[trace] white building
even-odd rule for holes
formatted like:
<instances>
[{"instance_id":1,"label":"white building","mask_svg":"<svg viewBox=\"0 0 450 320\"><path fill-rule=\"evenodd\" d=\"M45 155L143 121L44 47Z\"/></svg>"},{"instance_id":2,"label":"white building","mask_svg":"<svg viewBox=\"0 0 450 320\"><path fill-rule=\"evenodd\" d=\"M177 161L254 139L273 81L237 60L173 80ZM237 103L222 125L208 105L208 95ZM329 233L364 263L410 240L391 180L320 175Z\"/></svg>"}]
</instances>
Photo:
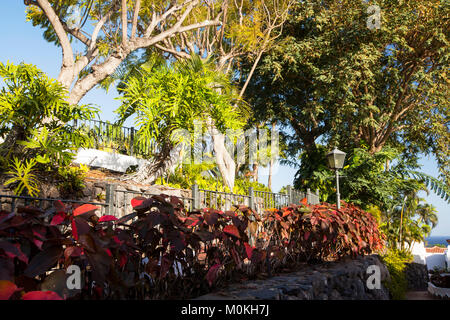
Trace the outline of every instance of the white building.
<instances>
[{"instance_id":1,"label":"white building","mask_svg":"<svg viewBox=\"0 0 450 320\"><path fill-rule=\"evenodd\" d=\"M418 243L414 243L411 248L412 253L414 258L414 262L422 264L426 264L428 270L432 270L436 267L440 269L446 269L450 271L450 245L447 246L447 248L443 248L435 246L430 248L425 247L423 242Z\"/></svg>"}]
</instances>

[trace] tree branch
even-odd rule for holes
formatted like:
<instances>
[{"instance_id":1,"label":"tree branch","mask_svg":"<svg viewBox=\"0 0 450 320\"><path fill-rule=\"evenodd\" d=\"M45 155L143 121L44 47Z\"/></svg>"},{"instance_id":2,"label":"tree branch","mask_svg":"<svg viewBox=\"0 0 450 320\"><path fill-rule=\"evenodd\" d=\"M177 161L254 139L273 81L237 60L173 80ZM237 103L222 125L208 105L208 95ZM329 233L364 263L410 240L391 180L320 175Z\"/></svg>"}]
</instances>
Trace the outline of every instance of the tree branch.
<instances>
[{"instance_id":1,"label":"tree branch","mask_svg":"<svg viewBox=\"0 0 450 320\"><path fill-rule=\"evenodd\" d=\"M134 38L135 36L137 24L138 16L139 16L139 12L141 4L141 0L137 0L134 9L132 25L131 38Z\"/></svg>"},{"instance_id":2,"label":"tree branch","mask_svg":"<svg viewBox=\"0 0 450 320\"><path fill-rule=\"evenodd\" d=\"M67 34L59 18L47 0L37 0L38 5L43 11L47 17L54 29L62 48L62 64L60 72L58 79L63 85L69 88L73 80L74 75L73 71L74 63L73 51Z\"/></svg>"}]
</instances>

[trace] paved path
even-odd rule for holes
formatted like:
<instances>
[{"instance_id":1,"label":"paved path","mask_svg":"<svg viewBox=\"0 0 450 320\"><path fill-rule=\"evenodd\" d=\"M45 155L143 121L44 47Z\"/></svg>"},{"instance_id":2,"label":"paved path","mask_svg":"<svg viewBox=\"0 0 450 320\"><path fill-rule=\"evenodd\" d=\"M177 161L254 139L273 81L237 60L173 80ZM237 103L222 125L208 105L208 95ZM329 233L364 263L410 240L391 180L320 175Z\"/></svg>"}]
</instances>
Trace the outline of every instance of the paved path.
<instances>
[{"instance_id":1,"label":"paved path","mask_svg":"<svg viewBox=\"0 0 450 320\"><path fill-rule=\"evenodd\" d=\"M423 291L408 291L405 296L405 300L440 300L436 297L434 297L430 294L429 294L427 290Z\"/></svg>"}]
</instances>

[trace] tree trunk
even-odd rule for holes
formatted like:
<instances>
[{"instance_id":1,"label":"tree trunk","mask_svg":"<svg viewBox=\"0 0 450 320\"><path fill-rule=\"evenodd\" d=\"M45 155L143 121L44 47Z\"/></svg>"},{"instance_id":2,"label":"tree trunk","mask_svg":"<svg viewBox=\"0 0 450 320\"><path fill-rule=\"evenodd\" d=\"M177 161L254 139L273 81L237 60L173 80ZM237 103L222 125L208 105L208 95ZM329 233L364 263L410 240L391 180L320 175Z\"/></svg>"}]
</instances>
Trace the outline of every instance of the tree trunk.
<instances>
[{"instance_id":1,"label":"tree trunk","mask_svg":"<svg viewBox=\"0 0 450 320\"><path fill-rule=\"evenodd\" d=\"M272 189L272 178L273 162L273 157L271 157L270 160L269 165L268 182L268 187L271 191Z\"/></svg>"},{"instance_id":2,"label":"tree trunk","mask_svg":"<svg viewBox=\"0 0 450 320\"><path fill-rule=\"evenodd\" d=\"M211 134L213 142L213 146L215 154L216 162L224 182L232 193L234 186L236 165L232 156L228 152L225 147L225 139L224 135L219 132L216 128L211 128Z\"/></svg>"}]
</instances>

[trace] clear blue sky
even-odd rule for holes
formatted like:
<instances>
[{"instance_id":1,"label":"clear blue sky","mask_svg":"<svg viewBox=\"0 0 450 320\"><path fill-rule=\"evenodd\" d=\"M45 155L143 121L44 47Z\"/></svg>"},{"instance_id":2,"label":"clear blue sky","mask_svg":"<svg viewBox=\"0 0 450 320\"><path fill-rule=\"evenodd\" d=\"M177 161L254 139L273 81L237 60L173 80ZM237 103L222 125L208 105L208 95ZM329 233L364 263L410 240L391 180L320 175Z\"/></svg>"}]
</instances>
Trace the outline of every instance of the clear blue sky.
<instances>
[{"instance_id":1,"label":"clear blue sky","mask_svg":"<svg viewBox=\"0 0 450 320\"><path fill-rule=\"evenodd\" d=\"M61 49L47 42L43 39L42 32L39 28L33 27L31 23L25 21L25 6L22 1L8 1L8 4L3 6L3 10L0 14L0 29L2 33L1 37L4 44L0 50L0 62L4 63L9 60L10 62L17 63L23 62L34 64L44 71L51 77L57 78L61 62ZM108 93L100 89L93 89L83 99L80 103L89 103L97 105L101 108L101 120L111 120L116 119L113 112L119 105L118 101L114 99L117 95L115 89L111 89ZM428 196L424 193L420 195L430 203L437 207L439 218L439 224L432 232L432 236L450 236L450 206L439 197L432 193ZM278 191L281 187L292 183L296 170L297 169L281 166L276 170L273 180L273 190ZM420 160L423 166L422 171L433 176L437 177L438 173L435 161L431 158L424 157ZM267 184L267 177L263 171L260 177L261 182Z\"/></svg>"}]
</instances>

